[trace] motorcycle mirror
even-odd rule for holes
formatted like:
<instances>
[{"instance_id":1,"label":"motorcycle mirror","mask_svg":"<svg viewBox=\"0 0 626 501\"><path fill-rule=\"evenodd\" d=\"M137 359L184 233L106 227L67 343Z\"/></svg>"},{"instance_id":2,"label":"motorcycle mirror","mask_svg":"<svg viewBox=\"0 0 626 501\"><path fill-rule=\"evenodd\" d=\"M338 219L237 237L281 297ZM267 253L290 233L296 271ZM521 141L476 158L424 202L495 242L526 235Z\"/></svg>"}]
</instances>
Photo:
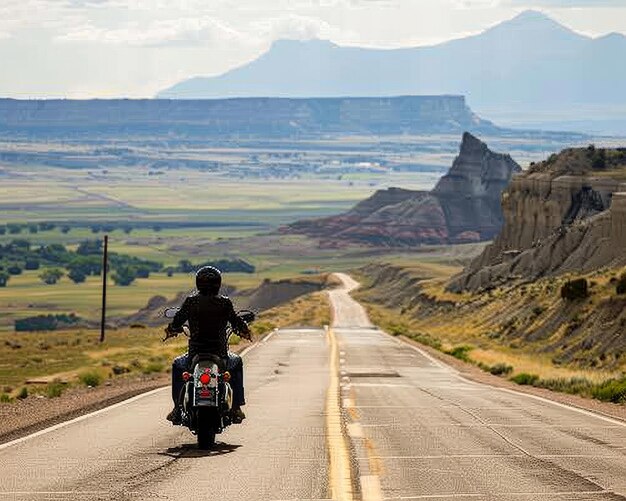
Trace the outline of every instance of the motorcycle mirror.
<instances>
[{"instance_id":1,"label":"motorcycle mirror","mask_svg":"<svg viewBox=\"0 0 626 501\"><path fill-rule=\"evenodd\" d=\"M164 314L164 316L167 318L174 318L174 317L179 310L179 308L177 307L172 307L165 309Z\"/></svg>"},{"instance_id":2,"label":"motorcycle mirror","mask_svg":"<svg viewBox=\"0 0 626 501\"><path fill-rule=\"evenodd\" d=\"M243 310L239 312L238 311L238 315L247 323L253 322L256 316L254 312L249 310Z\"/></svg>"}]
</instances>

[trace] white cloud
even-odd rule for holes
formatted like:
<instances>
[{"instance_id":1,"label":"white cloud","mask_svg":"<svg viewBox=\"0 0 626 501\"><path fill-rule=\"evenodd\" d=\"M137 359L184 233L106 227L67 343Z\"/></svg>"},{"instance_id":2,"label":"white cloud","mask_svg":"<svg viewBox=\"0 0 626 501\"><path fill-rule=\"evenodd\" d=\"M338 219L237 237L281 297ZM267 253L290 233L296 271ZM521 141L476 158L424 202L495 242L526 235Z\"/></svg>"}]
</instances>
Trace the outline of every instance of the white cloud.
<instances>
[{"instance_id":1,"label":"white cloud","mask_svg":"<svg viewBox=\"0 0 626 501\"><path fill-rule=\"evenodd\" d=\"M174 19L153 21L147 25L137 22L128 23L124 28L107 28L97 27L90 23L84 25L57 37L58 40L69 42L99 42L107 44L126 45L142 47L153 47L167 45L192 46L199 45L205 45L215 42L229 43L234 41L245 42L246 38L243 34L221 21L204 15L203 17Z\"/></svg>"},{"instance_id":2,"label":"white cloud","mask_svg":"<svg viewBox=\"0 0 626 501\"><path fill-rule=\"evenodd\" d=\"M308 40L316 38L325 39L331 39L341 35L342 31L322 19L311 17L292 14L284 16L273 18L264 19L251 23L251 27L254 33L257 37L267 41L279 39L287 39Z\"/></svg>"}]
</instances>

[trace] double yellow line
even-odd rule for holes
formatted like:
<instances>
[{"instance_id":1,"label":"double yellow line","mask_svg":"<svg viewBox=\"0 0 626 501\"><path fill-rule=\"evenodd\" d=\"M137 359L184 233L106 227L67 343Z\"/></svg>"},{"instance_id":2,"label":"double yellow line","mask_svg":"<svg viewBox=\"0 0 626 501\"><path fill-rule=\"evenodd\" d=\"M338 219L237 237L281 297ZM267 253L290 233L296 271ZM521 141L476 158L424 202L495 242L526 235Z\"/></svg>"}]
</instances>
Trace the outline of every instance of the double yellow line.
<instances>
[{"instance_id":1,"label":"double yellow line","mask_svg":"<svg viewBox=\"0 0 626 501\"><path fill-rule=\"evenodd\" d=\"M326 402L326 419L327 445L329 453L329 478L332 500L337 501L353 501L350 455L347 440L343 429L340 402L339 357L338 344L332 328L327 328L327 334L330 351L330 361L329 365L330 375L329 385Z\"/></svg>"}]
</instances>

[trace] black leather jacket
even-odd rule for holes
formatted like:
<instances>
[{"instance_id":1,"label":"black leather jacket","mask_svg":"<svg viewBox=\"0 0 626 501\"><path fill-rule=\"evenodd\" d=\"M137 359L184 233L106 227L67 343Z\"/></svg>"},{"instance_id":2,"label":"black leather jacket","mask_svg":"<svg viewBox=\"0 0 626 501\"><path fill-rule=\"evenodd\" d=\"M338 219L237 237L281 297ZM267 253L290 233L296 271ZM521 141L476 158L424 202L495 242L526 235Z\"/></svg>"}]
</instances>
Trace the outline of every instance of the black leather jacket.
<instances>
[{"instance_id":1,"label":"black leather jacket","mask_svg":"<svg viewBox=\"0 0 626 501\"><path fill-rule=\"evenodd\" d=\"M228 345L227 326L229 322L234 330L245 335L249 334L249 326L236 313L230 299L226 296L212 295L203 295L196 292L186 298L170 324L169 328L174 332L181 332L183 324L188 320L190 333L189 342L189 355L193 356L200 353L209 353L224 357L228 355Z\"/></svg>"}]
</instances>

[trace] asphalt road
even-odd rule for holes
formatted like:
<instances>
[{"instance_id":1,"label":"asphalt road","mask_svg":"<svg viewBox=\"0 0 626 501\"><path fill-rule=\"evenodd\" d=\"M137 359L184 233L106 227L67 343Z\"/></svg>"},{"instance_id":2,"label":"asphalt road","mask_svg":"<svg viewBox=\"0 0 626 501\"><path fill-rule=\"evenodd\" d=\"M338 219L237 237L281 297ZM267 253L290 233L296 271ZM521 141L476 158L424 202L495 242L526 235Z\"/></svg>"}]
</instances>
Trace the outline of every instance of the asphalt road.
<instances>
[{"instance_id":1,"label":"asphalt road","mask_svg":"<svg viewBox=\"0 0 626 501\"><path fill-rule=\"evenodd\" d=\"M345 291L356 284L343 275L346 288L330 292L335 314L334 328L328 330L280 330L245 355L248 420L218 436L218 444L214 451L198 451L194 437L185 429L169 425L164 419L170 407L169 390L159 390L13 443L0 445L0 499L157 500L181 499L216 500L393 500L603 500L626 499L626 425L622 422L528 396L463 380L455 371L373 328L363 310Z\"/></svg>"},{"instance_id":2,"label":"asphalt road","mask_svg":"<svg viewBox=\"0 0 626 501\"><path fill-rule=\"evenodd\" d=\"M626 423L529 396L472 382L462 378L453 370L423 353L368 326L368 321L350 298L337 291L333 297L337 312L352 311L355 322L340 317L335 331L340 347L340 367L342 378L342 401L356 458L356 473L364 500L491 500L495 501L524 500L609 500L626 499Z\"/></svg>"}]
</instances>

